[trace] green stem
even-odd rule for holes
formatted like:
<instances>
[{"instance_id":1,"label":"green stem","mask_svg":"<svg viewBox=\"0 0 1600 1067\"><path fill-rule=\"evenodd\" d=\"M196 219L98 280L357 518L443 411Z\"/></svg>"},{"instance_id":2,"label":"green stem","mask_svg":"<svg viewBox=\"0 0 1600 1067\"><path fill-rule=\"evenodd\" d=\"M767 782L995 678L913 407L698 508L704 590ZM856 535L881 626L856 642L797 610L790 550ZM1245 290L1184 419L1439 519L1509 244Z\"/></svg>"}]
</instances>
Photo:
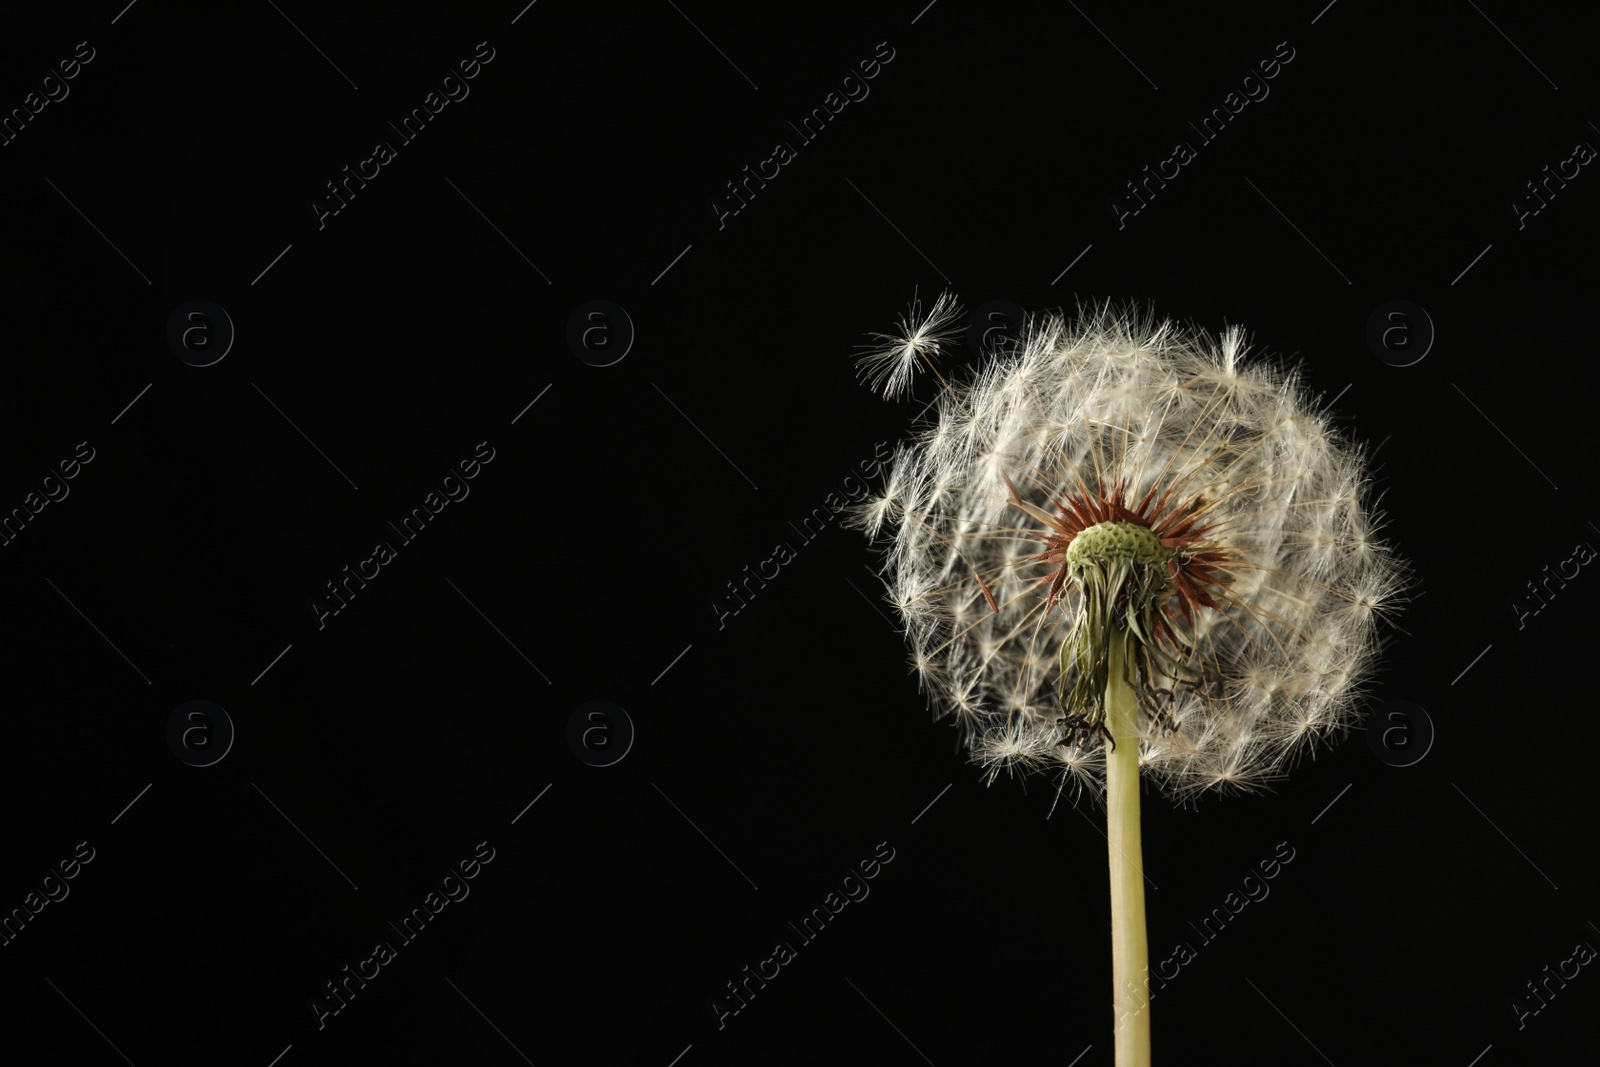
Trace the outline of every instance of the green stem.
<instances>
[{"instance_id":1,"label":"green stem","mask_svg":"<svg viewBox=\"0 0 1600 1067\"><path fill-rule=\"evenodd\" d=\"M1149 1067L1151 1060L1148 998L1148 956L1142 866L1139 765L1136 694L1125 676L1128 634L1111 630L1108 680L1105 698L1107 722L1115 747L1107 753L1106 775L1114 990L1116 1067Z\"/></svg>"}]
</instances>

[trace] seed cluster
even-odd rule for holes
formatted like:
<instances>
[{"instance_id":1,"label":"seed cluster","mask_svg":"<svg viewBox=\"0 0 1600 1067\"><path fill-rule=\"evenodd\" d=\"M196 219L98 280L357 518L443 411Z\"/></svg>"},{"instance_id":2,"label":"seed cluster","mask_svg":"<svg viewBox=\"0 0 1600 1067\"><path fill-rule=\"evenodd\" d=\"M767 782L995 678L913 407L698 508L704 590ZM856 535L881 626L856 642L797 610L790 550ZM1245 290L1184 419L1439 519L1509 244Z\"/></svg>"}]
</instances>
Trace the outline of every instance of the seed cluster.
<instances>
[{"instance_id":1,"label":"seed cluster","mask_svg":"<svg viewBox=\"0 0 1600 1067\"><path fill-rule=\"evenodd\" d=\"M1185 803L1208 791L1254 790L1283 774L1302 752L1353 723L1380 645L1376 624L1399 607L1410 585L1408 567L1379 537L1366 458L1307 398L1298 372L1247 359L1243 333L1234 327L1219 337L1107 306L1080 310L1076 322L1055 314L1032 317L1019 344L974 371L942 379L938 407L897 450L882 493L855 512L854 523L882 542L884 580L904 623L913 665L939 716L955 718L977 762L989 770L1057 769L1065 786L1101 797L1107 739L1102 728L1107 633L1132 633L1141 770L1172 799Z\"/></svg>"}]
</instances>

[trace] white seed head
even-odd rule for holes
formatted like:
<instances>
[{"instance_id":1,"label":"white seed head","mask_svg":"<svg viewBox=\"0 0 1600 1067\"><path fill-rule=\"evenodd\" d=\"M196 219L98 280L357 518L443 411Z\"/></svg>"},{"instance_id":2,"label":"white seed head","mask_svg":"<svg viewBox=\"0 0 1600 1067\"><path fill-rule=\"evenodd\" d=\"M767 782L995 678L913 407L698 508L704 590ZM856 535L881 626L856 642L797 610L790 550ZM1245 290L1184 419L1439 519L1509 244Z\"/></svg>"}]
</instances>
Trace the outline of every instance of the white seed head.
<instances>
[{"instance_id":1,"label":"white seed head","mask_svg":"<svg viewBox=\"0 0 1600 1067\"><path fill-rule=\"evenodd\" d=\"M899 609L913 660L939 717L954 717L976 763L989 771L1055 769L1072 792L1103 798L1106 736L1101 724L1105 666L1094 627L1133 632L1141 769L1171 799L1186 804L1204 793L1254 790L1282 776L1302 753L1358 720L1362 685L1377 657L1378 623L1396 612L1413 586L1409 566L1375 535L1382 522L1368 502L1371 479L1361 452L1307 400L1298 372L1249 358L1244 333L1234 326L1217 338L1130 309L1080 308L1075 323L1053 313L1030 317L1019 344L945 387L933 413L896 452L883 494L860 505L850 520L882 544L889 599ZM937 350L935 336L951 326L954 304L942 295L925 321L902 323L904 336L867 359L892 392L908 387L914 360Z\"/></svg>"}]
</instances>

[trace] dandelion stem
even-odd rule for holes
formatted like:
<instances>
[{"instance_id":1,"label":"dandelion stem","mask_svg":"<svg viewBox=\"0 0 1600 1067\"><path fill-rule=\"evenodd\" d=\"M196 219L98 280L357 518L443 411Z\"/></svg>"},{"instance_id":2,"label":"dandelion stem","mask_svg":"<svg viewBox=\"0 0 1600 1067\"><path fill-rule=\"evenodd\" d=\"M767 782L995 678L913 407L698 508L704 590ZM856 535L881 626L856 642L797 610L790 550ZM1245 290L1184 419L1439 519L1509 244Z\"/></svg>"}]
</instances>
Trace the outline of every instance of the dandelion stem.
<instances>
[{"instance_id":1,"label":"dandelion stem","mask_svg":"<svg viewBox=\"0 0 1600 1067\"><path fill-rule=\"evenodd\" d=\"M1151 1055L1148 1001L1148 956L1142 866L1139 765L1136 694L1125 676L1129 633L1112 629L1109 635L1109 671L1105 698L1107 722L1115 747L1107 755L1106 774L1113 964L1116 1067L1150 1067Z\"/></svg>"}]
</instances>

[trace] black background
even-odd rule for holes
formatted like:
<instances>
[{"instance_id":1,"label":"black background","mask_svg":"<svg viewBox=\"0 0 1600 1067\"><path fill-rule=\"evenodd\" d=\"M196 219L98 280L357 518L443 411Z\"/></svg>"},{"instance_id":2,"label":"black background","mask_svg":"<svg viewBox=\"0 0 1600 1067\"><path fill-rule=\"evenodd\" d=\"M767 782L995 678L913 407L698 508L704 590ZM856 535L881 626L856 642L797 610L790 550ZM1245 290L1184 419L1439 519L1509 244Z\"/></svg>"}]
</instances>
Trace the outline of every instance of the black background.
<instances>
[{"instance_id":1,"label":"black background","mask_svg":"<svg viewBox=\"0 0 1600 1067\"><path fill-rule=\"evenodd\" d=\"M8 630L1 907L9 913L82 840L95 857L0 953L8 1047L46 1047L52 1062L629 1064L1111 1062L1104 814L1058 805L1049 780L981 782L946 725L930 723L862 536L834 522L807 544L792 530L935 394L885 403L855 378L855 345L942 290L1036 310L1113 297L1213 329L1243 323L1264 350L1296 359L1353 435L1375 445L1388 532L1421 577L1371 694L1425 707L1437 736L1418 763L1419 724L1397 731L1383 760L1357 731L1264 795L1177 809L1147 789L1143 814L1152 966L1187 941L1195 954L1152 1004L1157 1063L1534 1064L1590 1057L1600 979L1585 968L1519 1028L1513 998L1600 932L1593 861L1592 577L1583 569L1532 615L1525 586L1600 537L1591 501L1593 177L1586 166L1520 227L1511 202L1596 130L1590 41L1570 19L1525 5L1172 7L791 6L754 15L686 4L231 5L224 11L116 0L8 13L0 107L13 108L83 39L95 58L4 147L7 350L0 386L0 505L9 513L80 440L95 458L0 551ZM308 1003L482 840L495 859L321 1029ZM310 604L483 440L495 456L454 503L321 628ZM221 763L188 767L166 744L168 716L193 698L222 705L238 734ZM224 307L238 334L226 359L194 368L167 346L168 316L194 298ZM1393 367L1366 344L1368 316L1394 298L1425 307L1438 336L1421 362ZM620 363L591 366L565 340L573 309L596 298L625 307L637 334ZM637 735L621 763L589 767L568 744L568 718L590 699L622 706ZM388 130L483 40L494 58L410 145ZM810 945L787 932L884 841L895 857ZM789 129L883 43L893 57L810 144ZM720 1029L710 1001L785 938L799 955ZM310 201L383 138L397 157L320 228ZM1275 79L1207 145L1191 129L1262 61L1293 49ZM1295 858L1212 940L1192 930L1283 843ZM782 139L798 156L720 227L712 200ZM1121 226L1111 203L1181 140L1198 156ZM797 557L721 626L711 602L782 541Z\"/></svg>"}]
</instances>

